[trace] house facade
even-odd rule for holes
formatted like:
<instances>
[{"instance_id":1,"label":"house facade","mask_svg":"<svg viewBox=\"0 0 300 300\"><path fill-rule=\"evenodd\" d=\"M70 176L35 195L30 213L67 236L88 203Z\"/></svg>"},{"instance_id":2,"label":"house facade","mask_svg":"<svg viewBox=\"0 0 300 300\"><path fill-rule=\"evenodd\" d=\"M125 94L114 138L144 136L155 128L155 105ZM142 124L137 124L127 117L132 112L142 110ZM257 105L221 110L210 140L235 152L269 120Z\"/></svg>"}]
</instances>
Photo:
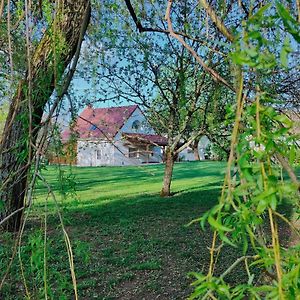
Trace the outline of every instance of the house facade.
<instances>
[{"instance_id":1,"label":"house facade","mask_svg":"<svg viewBox=\"0 0 300 300\"><path fill-rule=\"evenodd\" d=\"M77 136L76 159L77 166L107 166L138 165L146 163L158 163L163 161L163 152L164 148L167 144L167 140L164 136L157 135L149 125L144 114L137 105L125 106L105 108L93 108L89 106L85 108L78 118L74 130ZM62 141L67 142L71 134L70 130L65 130L62 134Z\"/></svg>"}]
</instances>

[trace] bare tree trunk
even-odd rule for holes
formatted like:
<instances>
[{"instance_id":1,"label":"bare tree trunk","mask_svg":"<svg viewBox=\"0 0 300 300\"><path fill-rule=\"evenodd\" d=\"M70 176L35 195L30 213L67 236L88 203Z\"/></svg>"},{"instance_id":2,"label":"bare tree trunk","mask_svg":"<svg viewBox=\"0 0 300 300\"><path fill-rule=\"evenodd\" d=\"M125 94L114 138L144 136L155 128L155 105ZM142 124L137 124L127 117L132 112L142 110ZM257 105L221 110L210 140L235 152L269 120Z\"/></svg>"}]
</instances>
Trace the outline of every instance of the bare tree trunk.
<instances>
[{"instance_id":1,"label":"bare tree trunk","mask_svg":"<svg viewBox=\"0 0 300 300\"><path fill-rule=\"evenodd\" d=\"M170 192L172 177L174 164L176 157L169 147L166 148L165 157L165 169L163 181L163 186L160 194L161 194L162 197L165 197L170 196L171 192Z\"/></svg>"},{"instance_id":2,"label":"bare tree trunk","mask_svg":"<svg viewBox=\"0 0 300 300\"><path fill-rule=\"evenodd\" d=\"M198 146L200 139L199 138L195 139L195 140L193 144L193 147L194 157L196 161L200 161L200 158Z\"/></svg>"},{"instance_id":3,"label":"bare tree trunk","mask_svg":"<svg viewBox=\"0 0 300 300\"><path fill-rule=\"evenodd\" d=\"M30 64L30 80L27 72L25 80L20 81L17 92L12 99L0 146L0 181L1 183L0 198L3 203L4 201L5 211L1 216L2 219L12 214L25 205L24 200L29 172L30 167L35 151L34 146L45 106L55 87L55 83L61 80L63 72L66 68L74 55L79 41L80 33L84 24L86 30L90 14L90 0L62 0L56 8L56 16L51 29L43 37L31 59ZM6 230L16 231L20 228L23 210L21 210L11 217L5 225ZM57 45L52 44L59 38L61 44ZM56 50L61 46L63 43L63 51ZM57 33L57 38L53 38L53 32ZM84 23L86 17L88 13L88 20Z\"/></svg>"}]
</instances>

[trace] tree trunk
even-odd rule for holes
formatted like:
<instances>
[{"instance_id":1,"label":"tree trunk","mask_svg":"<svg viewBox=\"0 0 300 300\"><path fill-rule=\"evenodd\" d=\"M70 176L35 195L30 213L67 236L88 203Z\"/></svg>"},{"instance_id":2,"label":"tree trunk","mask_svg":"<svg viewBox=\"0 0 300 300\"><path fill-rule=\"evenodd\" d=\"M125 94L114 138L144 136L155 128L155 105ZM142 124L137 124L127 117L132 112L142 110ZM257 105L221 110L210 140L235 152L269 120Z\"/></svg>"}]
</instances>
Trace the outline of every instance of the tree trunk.
<instances>
[{"instance_id":1,"label":"tree trunk","mask_svg":"<svg viewBox=\"0 0 300 300\"><path fill-rule=\"evenodd\" d=\"M2 219L12 214L12 215L5 224L5 228L10 231L15 231L19 230L22 218L23 210L13 214L13 213L25 206L24 200L29 172L31 163L35 152L32 146L35 143L45 105L55 88L55 83L60 81L64 71L70 62L75 52L79 41L80 33L84 28L85 32L88 23L90 12L90 0L61 0L56 8L55 19L50 29L46 32L35 51L30 62L30 69L31 81L28 77L29 72L27 72L25 79L19 82L18 90L11 102L10 108L3 134L0 146L0 179L1 185L0 198L4 205L4 212L1 216ZM84 23L85 18L88 13L88 20ZM57 34L56 38L52 35Z\"/></svg>"},{"instance_id":2,"label":"tree trunk","mask_svg":"<svg viewBox=\"0 0 300 300\"><path fill-rule=\"evenodd\" d=\"M198 146L200 139L199 138L195 139L195 140L193 144L193 147L194 157L196 161L200 161L200 158Z\"/></svg>"},{"instance_id":3,"label":"tree trunk","mask_svg":"<svg viewBox=\"0 0 300 300\"><path fill-rule=\"evenodd\" d=\"M161 194L162 197L165 197L170 196L171 193L170 192L172 177L174 164L176 157L169 147L166 148L165 157L165 169L163 181L163 186L160 194Z\"/></svg>"}]
</instances>

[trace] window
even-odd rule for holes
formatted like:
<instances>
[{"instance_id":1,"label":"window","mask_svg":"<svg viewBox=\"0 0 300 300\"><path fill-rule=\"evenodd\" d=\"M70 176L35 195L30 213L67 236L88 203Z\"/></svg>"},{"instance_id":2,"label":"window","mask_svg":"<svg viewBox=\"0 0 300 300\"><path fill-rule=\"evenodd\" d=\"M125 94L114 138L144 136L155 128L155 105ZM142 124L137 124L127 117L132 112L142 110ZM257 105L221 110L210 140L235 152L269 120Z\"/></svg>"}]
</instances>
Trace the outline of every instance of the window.
<instances>
[{"instance_id":1,"label":"window","mask_svg":"<svg viewBox=\"0 0 300 300\"><path fill-rule=\"evenodd\" d=\"M101 159L101 150L97 150L96 153L96 155L97 159Z\"/></svg>"},{"instance_id":2,"label":"window","mask_svg":"<svg viewBox=\"0 0 300 300\"><path fill-rule=\"evenodd\" d=\"M90 130L96 130L97 128L97 126L93 124L93 125L90 126Z\"/></svg>"},{"instance_id":3,"label":"window","mask_svg":"<svg viewBox=\"0 0 300 300\"><path fill-rule=\"evenodd\" d=\"M137 131L140 129L141 125L140 121L136 120L132 123L132 130Z\"/></svg>"},{"instance_id":4,"label":"window","mask_svg":"<svg viewBox=\"0 0 300 300\"><path fill-rule=\"evenodd\" d=\"M138 149L136 148L129 148L129 158L138 158L139 156Z\"/></svg>"}]
</instances>

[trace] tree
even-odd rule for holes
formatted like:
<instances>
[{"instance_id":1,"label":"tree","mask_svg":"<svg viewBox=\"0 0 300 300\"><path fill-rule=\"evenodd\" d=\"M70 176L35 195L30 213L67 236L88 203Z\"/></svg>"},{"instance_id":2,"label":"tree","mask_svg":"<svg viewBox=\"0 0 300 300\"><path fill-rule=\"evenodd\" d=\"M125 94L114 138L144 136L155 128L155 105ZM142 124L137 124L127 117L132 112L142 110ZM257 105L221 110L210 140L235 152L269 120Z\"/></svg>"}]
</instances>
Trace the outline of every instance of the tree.
<instances>
[{"instance_id":1,"label":"tree","mask_svg":"<svg viewBox=\"0 0 300 300\"><path fill-rule=\"evenodd\" d=\"M1 199L6 213L2 214L2 219L10 217L6 223L7 229L15 231L20 228L23 209L25 205L24 200L27 188L30 167L35 155L39 151L35 143L45 105L56 88L57 95L61 97L70 82L74 69L70 70L65 82L62 82L64 72L74 56L75 52L79 52L82 39L89 21L90 11L90 0L82 0L76 1L64 0L54 7L54 18L35 48L32 54L28 53L27 57L28 63L26 73L23 79L19 81L16 93L12 98L6 122L0 147L0 160L1 164L0 175L2 184L1 191ZM28 39L29 16L27 12L25 25ZM7 15L10 11L11 7L7 7ZM46 17L51 18L51 10ZM28 52L30 46L27 44ZM29 8L25 6L25 11Z\"/></svg>"},{"instance_id":2,"label":"tree","mask_svg":"<svg viewBox=\"0 0 300 300\"><path fill-rule=\"evenodd\" d=\"M125 100L136 103L142 106L149 117L150 122L157 132L167 137L169 143L165 149L165 170L161 195L169 196L174 163L180 152L193 143L206 129L205 116L211 106L211 94L215 87L214 83L207 73L199 70L197 63L188 50L176 41L172 41L164 28L165 22L158 12L163 9L166 1L159 1L144 5L139 2L133 2L125 1L126 6L122 4L117 6L109 2L103 4L106 10L102 10L102 23L95 35L95 39L102 37L101 41L105 50L105 54L101 60L101 64L97 72L100 91L99 101L113 100L117 102ZM190 1L183 1L177 7L175 12L177 25L183 28L181 35L185 37L189 36L191 26L187 26L191 15L197 20L198 13ZM220 57L214 57L208 52L208 63L228 74L228 64L220 65ZM193 44L199 52L203 51L201 39L194 39ZM140 15L147 24L146 30L139 22ZM224 101L223 105L230 98L230 94ZM160 35L152 35L156 30ZM136 32L135 26L138 30L144 34ZM119 20L115 24L112 20Z\"/></svg>"}]
</instances>

